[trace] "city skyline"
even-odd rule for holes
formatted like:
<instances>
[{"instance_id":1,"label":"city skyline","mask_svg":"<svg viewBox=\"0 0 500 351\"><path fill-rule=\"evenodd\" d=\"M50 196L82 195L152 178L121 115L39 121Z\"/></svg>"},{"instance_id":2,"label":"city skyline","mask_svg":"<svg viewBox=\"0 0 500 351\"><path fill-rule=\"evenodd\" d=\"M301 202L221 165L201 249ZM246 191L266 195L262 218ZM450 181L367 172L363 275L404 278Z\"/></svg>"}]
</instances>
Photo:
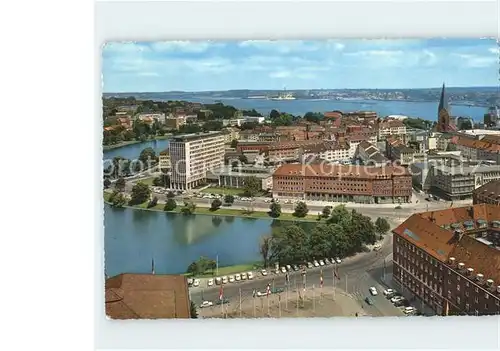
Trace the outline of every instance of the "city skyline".
<instances>
[{"instance_id":1,"label":"city skyline","mask_svg":"<svg viewBox=\"0 0 500 351\"><path fill-rule=\"evenodd\" d=\"M449 86L498 86L498 71L499 49L495 39L365 40L343 40L307 41L297 40L263 41L191 41L141 42L112 42L103 46L103 91L107 93L129 92L206 91L241 89L259 90L304 89L410 89L438 87L444 82Z\"/></svg>"}]
</instances>

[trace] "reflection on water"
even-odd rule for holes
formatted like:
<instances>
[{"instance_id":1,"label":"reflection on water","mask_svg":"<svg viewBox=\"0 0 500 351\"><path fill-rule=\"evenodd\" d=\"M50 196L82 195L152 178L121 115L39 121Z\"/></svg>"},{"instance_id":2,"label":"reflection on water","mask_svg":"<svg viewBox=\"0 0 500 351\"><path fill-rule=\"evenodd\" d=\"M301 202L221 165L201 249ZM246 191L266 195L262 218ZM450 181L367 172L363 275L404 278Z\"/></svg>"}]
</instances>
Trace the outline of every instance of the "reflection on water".
<instances>
[{"instance_id":1,"label":"reflection on water","mask_svg":"<svg viewBox=\"0 0 500 351\"><path fill-rule=\"evenodd\" d=\"M152 259L154 258L156 272L160 274L177 273L185 272L189 264L202 256L214 259L218 256L220 266L254 262L260 260L259 245L260 237L270 235L272 231L271 224L276 231L282 226L292 223L277 220L240 218L234 217L222 217L207 215L197 215L185 216L180 214L126 209L115 209L106 204L104 208L105 234L105 253L106 273L110 276L124 272L137 273L151 273ZM312 223L301 223L305 230Z\"/></svg>"}]
</instances>

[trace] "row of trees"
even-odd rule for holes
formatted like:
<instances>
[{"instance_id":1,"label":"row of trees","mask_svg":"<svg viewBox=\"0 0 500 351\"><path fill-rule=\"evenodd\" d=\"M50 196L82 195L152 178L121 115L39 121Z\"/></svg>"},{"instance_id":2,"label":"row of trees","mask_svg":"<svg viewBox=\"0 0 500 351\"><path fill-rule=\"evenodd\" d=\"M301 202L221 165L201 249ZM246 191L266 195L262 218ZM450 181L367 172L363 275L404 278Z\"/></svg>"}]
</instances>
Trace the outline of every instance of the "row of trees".
<instances>
[{"instance_id":1,"label":"row of trees","mask_svg":"<svg viewBox=\"0 0 500 351\"><path fill-rule=\"evenodd\" d=\"M380 237L389 230L389 223L383 218L378 218L375 223L368 217L354 210L348 211L343 204L331 210L325 223L316 224L312 229L306 230L298 224L293 224L273 229L271 235L262 237L259 248L265 267L278 262L282 264L302 263L314 259L318 259L326 257L345 257L361 251L366 244L374 244L377 238L377 233Z\"/></svg>"}]
</instances>

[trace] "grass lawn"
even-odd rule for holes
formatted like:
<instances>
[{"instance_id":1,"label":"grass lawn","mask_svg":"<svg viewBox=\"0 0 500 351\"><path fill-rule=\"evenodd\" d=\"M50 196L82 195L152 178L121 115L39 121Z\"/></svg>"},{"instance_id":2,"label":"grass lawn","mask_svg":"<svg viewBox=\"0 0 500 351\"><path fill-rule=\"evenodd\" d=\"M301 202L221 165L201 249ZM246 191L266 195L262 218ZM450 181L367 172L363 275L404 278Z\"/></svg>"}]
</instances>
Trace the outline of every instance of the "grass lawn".
<instances>
[{"instance_id":1,"label":"grass lawn","mask_svg":"<svg viewBox=\"0 0 500 351\"><path fill-rule=\"evenodd\" d=\"M138 181L139 182L143 183L149 186L153 186L153 181L155 178L156 177L152 177L148 178L145 178Z\"/></svg>"}]
</instances>

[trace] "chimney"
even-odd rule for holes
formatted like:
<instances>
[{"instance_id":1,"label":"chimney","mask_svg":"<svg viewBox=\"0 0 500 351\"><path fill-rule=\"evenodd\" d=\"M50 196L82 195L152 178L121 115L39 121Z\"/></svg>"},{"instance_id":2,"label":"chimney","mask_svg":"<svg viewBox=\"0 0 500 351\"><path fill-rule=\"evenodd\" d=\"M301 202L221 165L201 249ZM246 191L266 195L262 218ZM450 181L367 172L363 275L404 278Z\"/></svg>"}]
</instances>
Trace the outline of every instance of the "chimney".
<instances>
[{"instance_id":1,"label":"chimney","mask_svg":"<svg viewBox=\"0 0 500 351\"><path fill-rule=\"evenodd\" d=\"M449 259L449 263L452 267L454 265L456 260L455 257L450 257Z\"/></svg>"},{"instance_id":2,"label":"chimney","mask_svg":"<svg viewBox=\"0 0 500 351\"><path fill-rule=\"evenodd\" d=\"M472 275L474 271L474 269L472 268L468 268L467 270L467 274L468 276L472 276Z\"/></svg>"},{"instance_id":3,"label":"chimney","mask_svg":"<svg viewBox=\"0 0 500 351\"><path fill-rule=\"evenodd\" d=\"M477 281L481 283L483 282L484 275L480 273L479 272L476 276Z\"/></svg>"},{"instance_id":4,"label":"chimney","mask_svg":"<svg viewBox=\"0 0 500 351\"><path fill-rule=\"evenodd\" d=\"M486 282L486 283L488 287L492 287L494 282L492 279L488 279Z\"/></svg>"},{"instance_id":5,"label":"chimney","mask_svg":"<svg viewBox=\"0 0 500 351\"><path fill-rule=\"evenodd\" d=\"M464 263L460 263L459 262L458 267L459 270L463 270L465 268L465 264Z\"/></svg>"}]
</instances>

